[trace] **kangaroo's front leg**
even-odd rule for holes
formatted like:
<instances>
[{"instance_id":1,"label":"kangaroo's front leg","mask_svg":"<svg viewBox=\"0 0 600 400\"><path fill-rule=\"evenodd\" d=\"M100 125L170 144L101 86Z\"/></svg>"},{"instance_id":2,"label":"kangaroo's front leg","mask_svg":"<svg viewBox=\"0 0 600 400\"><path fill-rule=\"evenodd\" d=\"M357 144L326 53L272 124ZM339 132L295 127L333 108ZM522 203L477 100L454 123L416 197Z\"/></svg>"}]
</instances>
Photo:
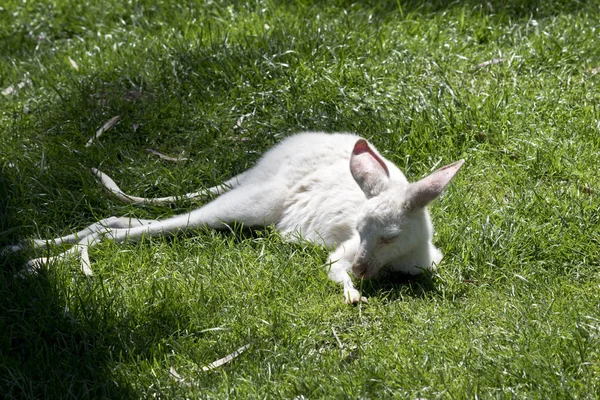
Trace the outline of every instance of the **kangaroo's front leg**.
<instances>
[{"instance_id":1,"label":"kangaroo's front leg","mask_svg":"<svg viewBox=\"0 0 600 400\"><path fill-rule=\"evenodd\" d=\"M358 235L356 235L340 245L329 255L328 260L330 267L328 277L334 281L343 285L344 297L347 304L351 304L367 301L366 297L361 296L360 292L356 289L352 280L349 274L359 245L359 239Z\"/></svg>"}]
</instances>

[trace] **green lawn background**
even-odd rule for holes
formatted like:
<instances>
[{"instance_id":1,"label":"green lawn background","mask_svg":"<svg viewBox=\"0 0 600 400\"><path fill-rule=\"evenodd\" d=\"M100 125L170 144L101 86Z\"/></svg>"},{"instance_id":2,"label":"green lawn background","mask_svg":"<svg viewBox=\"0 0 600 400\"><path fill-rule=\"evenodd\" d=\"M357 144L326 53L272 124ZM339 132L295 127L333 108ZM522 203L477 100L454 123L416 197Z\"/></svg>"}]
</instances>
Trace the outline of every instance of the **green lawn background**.
<instances>
[{"instance_id":1,"label":"green lawn background","mask_svg":"<svg viewBox=\"0 0 600 400\"><path fill-rule=\"evenodd\" d=\"M124 205L104 193L89 171L93 166L111 174L127 193L148 196L183 194L216 184L251 166L266 149L292 133L307 130L355 132L369 139L413 181L460 157L468 161L445 195L430 207L436 229L435 242L446 255L436 275L413 281L378 281L361 284L370 303L353 307L344 305L339 287L328 280L324 267L327 251L307 243L288 245L274 230L215 232L201 230L192 236L146 240L138 244L104 243L91 251L95 277L84 277L75 258L56 263L39 275L23 279L14 276L33 253L3 255L0 282L0 393L13 398L544 398L598 398L600 394L599 152L600 8L599 2L536 1L514 2L322 1L278 2L45 0L34 2L7 0L0 7L0 240L7 245L29 237L47 238L70 233L108 215L161 218L199 206L197 202L182 202L170 207ZM207 372L201 368L250 342L251 346L231 363ZM121 120L90 147L84 145L102 124L118 115ZM161 161L146 148L189 159L178 164Z\"/></svg>"}]
</instances>

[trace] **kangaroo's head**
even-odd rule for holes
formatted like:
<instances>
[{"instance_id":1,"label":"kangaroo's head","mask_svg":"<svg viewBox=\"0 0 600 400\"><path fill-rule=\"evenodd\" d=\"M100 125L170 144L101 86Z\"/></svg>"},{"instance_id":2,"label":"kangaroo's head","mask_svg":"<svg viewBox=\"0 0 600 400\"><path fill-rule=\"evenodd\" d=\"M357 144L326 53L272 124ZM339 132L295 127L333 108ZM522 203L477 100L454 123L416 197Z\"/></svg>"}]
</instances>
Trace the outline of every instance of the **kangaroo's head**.
<instances>
[{"instance_id":1,"label":"kangaroo's head","mask_svg":"<svg viewBox=\"0 0 600 400\"><path fill-rule=\"evenodd\" d=\"M414 262L429 263L429 265L405 265L410 269L419 268L430 268L431 260L430 256L432 229L426 206L439 195L461 167L464 159L444 167L417 182L411 183L391 179L388 167L379 155L370 148L366 140L359 138L354 147L350 161L350 171L367 198L365 205L357 218L357 229L361 240L351 270L359 278L368 279L378 275L382 267L388 265L396 266Z\"/></svg>"}]
</instances>

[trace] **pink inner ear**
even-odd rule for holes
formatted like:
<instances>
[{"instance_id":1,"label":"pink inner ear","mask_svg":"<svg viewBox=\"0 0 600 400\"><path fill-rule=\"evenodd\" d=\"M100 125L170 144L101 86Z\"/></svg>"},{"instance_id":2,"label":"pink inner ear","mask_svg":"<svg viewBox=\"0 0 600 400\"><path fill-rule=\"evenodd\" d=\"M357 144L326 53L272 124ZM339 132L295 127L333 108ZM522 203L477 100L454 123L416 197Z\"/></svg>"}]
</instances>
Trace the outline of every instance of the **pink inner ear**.
<instances>
[{"instance_id":1,"label":"pink inner ear","mask_svg":"<svg viewBox=\"0 0 600 400\"><path fill-rule=\"evenodd\" d=\"M389 171L384 161L372 150L364 139L359 139L355 144L350 159L350 171L354 179L368 198L374 197L387 187L389 180Z\"/></svg>"},{"instance_id":2,"label":"pink inner ear","mask_svg":"<svg viewBox=\"0 0 600 400\"><path fill-rule=\"evenodd\" d=\"M361 138L355 144L353 151L353 155L357 156L362 154L367 153L374 158L383 169L389 178L389 171L385 163L376 153L372 151L366 140Z\"/></svg>"}]
</instances>

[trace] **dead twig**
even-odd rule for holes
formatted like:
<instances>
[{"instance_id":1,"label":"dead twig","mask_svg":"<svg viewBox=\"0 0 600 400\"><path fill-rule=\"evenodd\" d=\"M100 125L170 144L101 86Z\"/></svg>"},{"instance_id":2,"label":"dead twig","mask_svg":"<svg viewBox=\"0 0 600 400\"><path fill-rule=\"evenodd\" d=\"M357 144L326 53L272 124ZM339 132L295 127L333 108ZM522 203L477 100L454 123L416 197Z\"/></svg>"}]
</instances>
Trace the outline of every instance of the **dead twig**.
<instances>
[{"instance_id":1,"label":"dead twig","mask_svg":"<svg viewBox=\"0 0 600 400\"><path fill-rule=\"evenodd\" d=\"M343 347L343 345L338 336L333 326L331 327L334 337L336 340L341 350Z\"/></svg>"},{"instance_id":2,"label":"dead twig","mask_svg":"<svg viewBox=\"0 0 600 400\"><path fill-rule=\"evenodd\" d=\"M165 155L153 149L149 148L145 150L157 156L161 159L168 161L177 162L184 161L188 160L188 158L182 157L173 157Z\"/></svg>"},{"instance_id":3,"label":"dead twig","mask_svg":"<svg viewBox=\"0 0 600 400\"><path fill-rule=\"evenodd\" d=\"M478 68L483 68L487 67L491 65L503 63L506 60L502 58L495 58L478 64Z\"/></svg>"},{"instance_id":4,"label":"dead twig","mask_svg":"<svg viewBox=\"0 0 600 400\"><path fill-rule=\"evenodd\" d=\"M237 357L251 346L250 342L230 354L222 358L215 361L204 367L202 367L202 371L209 371L213 369L217 368L231 361Z\"/></svg>"},{"instance_id":5,"label":"dead twig","mask_svg":"<svg viewBox=\"0 0 600 400\"><path fill-rule=\"evenodd\" d=\"M248 343L230 354L209 364L206 366L202 367L202 371L209 371L219 367L231 361L237 357L252 345ZM190 386L193 385L184 378L171 366L169 372L170 376L176 380L177 382L186 386Z\"/></svg>"},{"instance_id":6,"label":"dead twig","mask_svg":"<svg viewBox=\"0 0 600 400\"><path fill-rule=\"evenodd\" d=\"M92 145L95 140L99 138L102 134L110 129L116 125L120 119L120 116L115 116L103 124L103 126L98 129L93 137L86 143L85 147L88 147Z\"/></svg>"},{"instance_id":7,"label":"dead twig","mask_svg":"<svg viewBox=\"0 0 600 400\"><path fill-rule=\"evenodd\" d=\"M600 66L597 66L597 67L589 69L588 68L588 72L590 73L590 76L593 76L600 72Z\"/></svg>"},{"instance_id":8,"label":"dead twig","mask_svg":"<svg viewBox=\"0 0 600 400\"><path fill-rule=\"evenodd\" d=\"M169 372L171 376L172 377L180 383L186 386L191 386L191 383L187 382L184 378L180 376L174 368L174 367L171 366Z\"/></svg>"},{"instance_id":9,"label":"dead twig","mask_svg":"<svg viewBox=\"0 0 600 400\"><path fill-rule=\"evenodd\" d=\"M69 56L68 59L72 67L77 71L79 71L79 67L77 63Z\"/></svg>"}]
</instances>

